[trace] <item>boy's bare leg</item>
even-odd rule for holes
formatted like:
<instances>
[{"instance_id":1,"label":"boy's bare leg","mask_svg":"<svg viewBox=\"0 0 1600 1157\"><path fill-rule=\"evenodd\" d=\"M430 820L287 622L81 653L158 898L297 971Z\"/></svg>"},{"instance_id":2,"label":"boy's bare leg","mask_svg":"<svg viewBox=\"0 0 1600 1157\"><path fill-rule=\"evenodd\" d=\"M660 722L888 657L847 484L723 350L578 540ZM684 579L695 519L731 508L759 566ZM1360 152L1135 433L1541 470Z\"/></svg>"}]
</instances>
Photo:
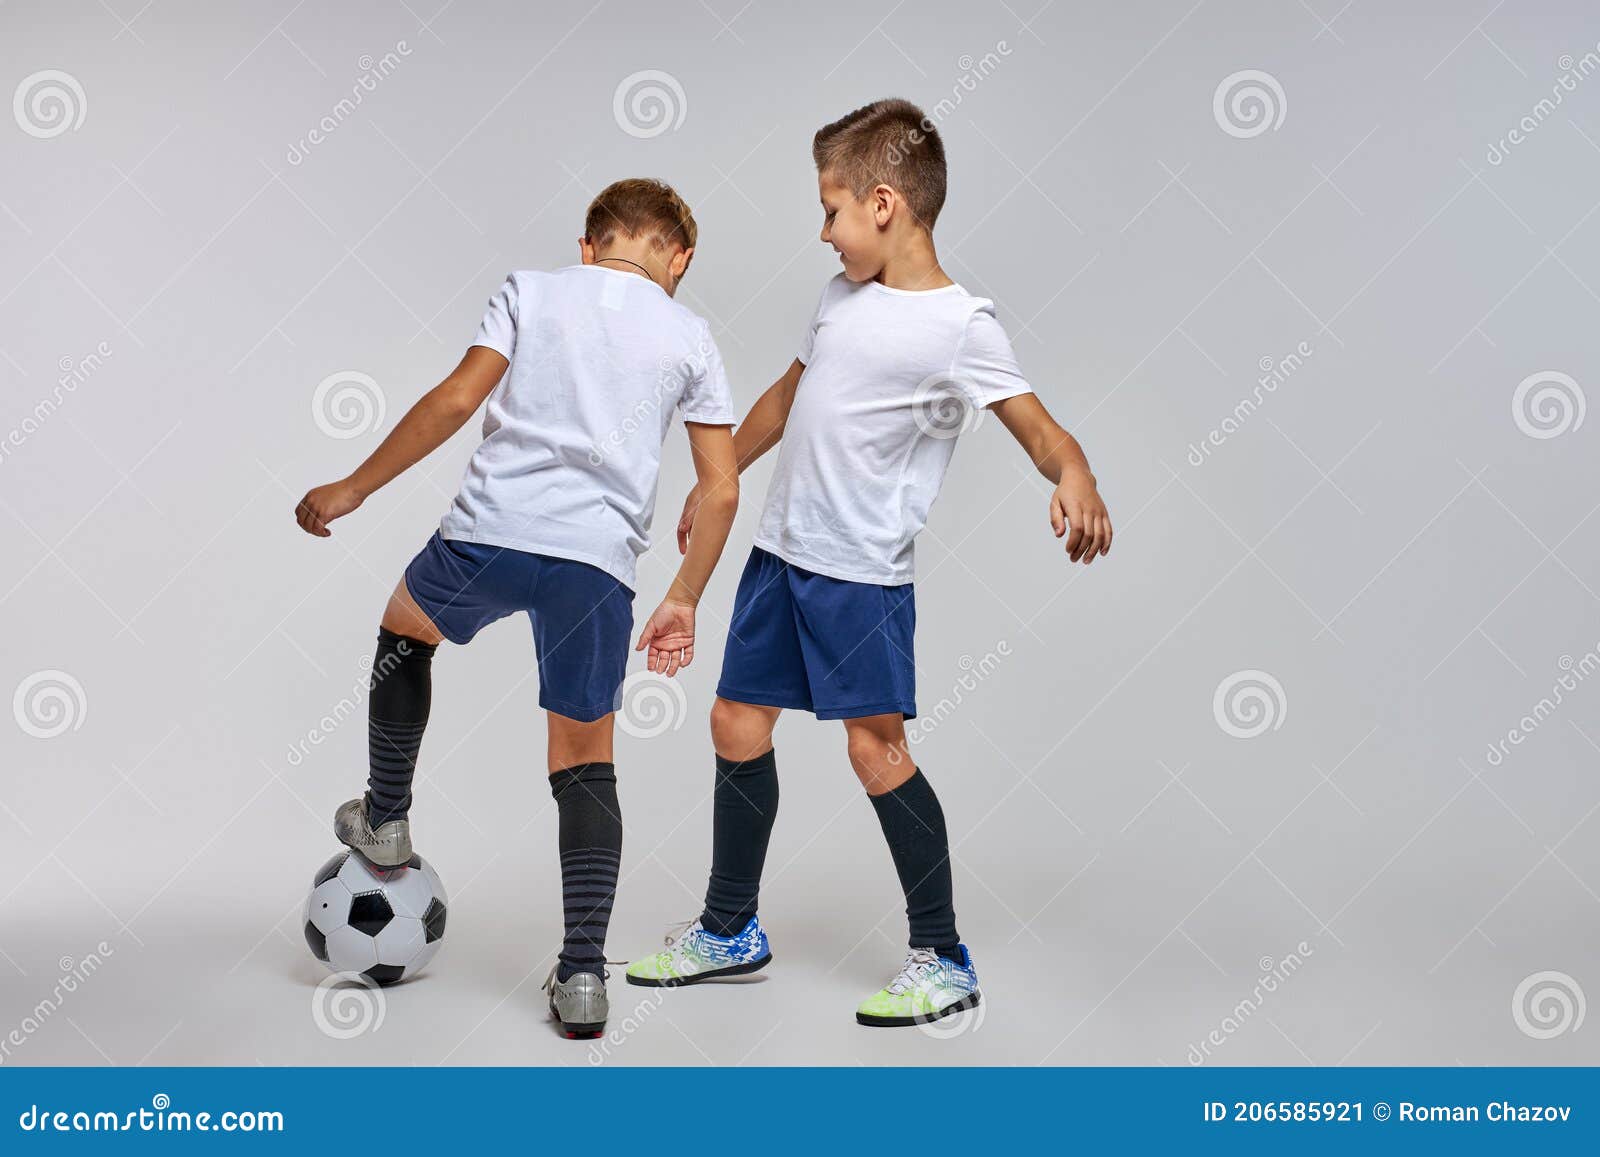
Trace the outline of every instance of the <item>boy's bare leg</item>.
<instances>
[{"instance_id":1,"label":"boy's bare leg","mask_svg":"<svg viewBox=\"0 0 1600 1157\"><path fill-rule=\"evenodd\" d=\"M911 778L917 769L909 756L902 714L896 713L843 720L847 738L847 751L852 767L869 796L878 796L893 790Z\"/></svg>"},{"instance_id":2,"label":"boy's bare leg","mask_svg":"<svg viewBox=\"0 0 1600 1157\"><path fill-rule=\"evenodd\" d=\"M402 577L389 598L380 626L396 634L435 646L443 640L443 636L416 603Z\"/></svg>"},{"instance_id":3,"label":"boy's bare leg","mask_svg":"<svg viewBox=\"0 0 1600 1157\"><path fill-rule=\"evenodd\" d=\"M717 755L732 762L749 761L773 748L772 734L781 713L780 708L728 700L718 697L711 708L710 722L714 749Z\"/></svg>"},{"instance_id":4,"label":"boy's bare leg","mask_svg":"<svg viewBox=\"0 0 1600 1157\"><path fill-rule=\"evenodd\" d=\"M844 720L850 762L871 799L895 863L906 898L910 947L929 949L952 959L960 958L954 911L948 837L942 809L930 783L908 755L902 715L896 713Z\"/></svg>"}]
</instances>

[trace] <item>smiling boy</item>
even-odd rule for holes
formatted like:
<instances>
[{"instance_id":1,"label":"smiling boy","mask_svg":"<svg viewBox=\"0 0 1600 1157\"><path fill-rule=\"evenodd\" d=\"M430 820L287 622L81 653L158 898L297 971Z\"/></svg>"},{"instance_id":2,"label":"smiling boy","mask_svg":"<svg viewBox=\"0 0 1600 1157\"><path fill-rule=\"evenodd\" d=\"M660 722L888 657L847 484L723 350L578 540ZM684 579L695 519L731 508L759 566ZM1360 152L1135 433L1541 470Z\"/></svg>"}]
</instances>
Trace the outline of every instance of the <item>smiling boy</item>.
<instances>
[{"instance_id":1,"label":"smiling boy","mask_svg":"<svg viewBox=\"0 0 1600 1157\"><path fill-rule=\"evenodd\" d=\"M820 237L838 253L844 271L827 284L792 365L753 406L734 436L739 471L782 442L753 547L739 585L710 725L716 756L712 864L703 914L661 952L629 966L631 984L677 985L756 971L772 959L767 936L757 917L758 887L779 795L772 731L784 708L843 721L848 759L875 808L905 895L911 945L900 973L856 1009L858 1023L879 1026L917 1025L979 1004L977 971L956 930L946 822L933 787L907 751L904 720L915 716L913 541L924 525L960 433L974 413L991 408L1052 486L1049 521L1073 562L1091 563L1112 545L1111 522L1079 443L1054 421L1021 373L991 301L970 295L940 268L931 232L947 191L943 140L918 107L898 99L862 107L820 130L812 142L824 219ZM691 548L702 496L697 487L689 496L679 528L679 549Z\"/></svg>"}]
</instances>

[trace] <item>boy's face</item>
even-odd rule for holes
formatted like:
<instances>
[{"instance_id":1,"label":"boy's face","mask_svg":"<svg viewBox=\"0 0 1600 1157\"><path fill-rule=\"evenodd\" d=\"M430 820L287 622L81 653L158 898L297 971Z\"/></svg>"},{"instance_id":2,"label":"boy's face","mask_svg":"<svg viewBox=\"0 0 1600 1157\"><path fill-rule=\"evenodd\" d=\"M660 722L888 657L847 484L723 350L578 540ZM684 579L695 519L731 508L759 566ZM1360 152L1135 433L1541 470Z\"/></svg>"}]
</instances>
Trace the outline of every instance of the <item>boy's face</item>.
<instances>
[{"instance_id":1,"label":"boy's face","mask_svg":"<svg viewBox=\"0 0 1600 1157\"><path fill-rule=\"evenodd\" d=\"M886 258L884 251L886 215L872 193L858 199L848 186L839 183L826 173L820 173L818 180L824 220L819 239L831 245L839 253L845 274L851 281L862 282L874 279L883 269Z\"/></svg>"}]
</instances>

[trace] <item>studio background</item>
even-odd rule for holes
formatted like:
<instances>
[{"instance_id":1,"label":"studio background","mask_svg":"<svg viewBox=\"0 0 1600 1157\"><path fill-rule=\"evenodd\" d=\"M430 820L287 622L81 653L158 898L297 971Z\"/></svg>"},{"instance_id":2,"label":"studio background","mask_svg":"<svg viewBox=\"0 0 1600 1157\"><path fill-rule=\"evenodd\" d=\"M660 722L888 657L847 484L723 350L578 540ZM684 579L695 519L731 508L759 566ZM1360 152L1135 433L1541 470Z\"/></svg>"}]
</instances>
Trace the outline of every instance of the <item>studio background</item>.
<instances>
[{"instance_id":1,"label":"studio background","mask_svg":"<svg viewBox=\"0 0 1600 1157\"><path fill-rule=\"evenodd\" d=\"M1600 989L1600 527L1595 416L1600 252L1600 22L1583 3L889 3L314 3L7 3L0 66L14 116L0 124L0 694L0 1027L10 1064L1596 1064L1600 1051L1584 998ZM662 993L612 982L612 1037L591 1047L558 1039L538 990L560 941L557 864L531 640L520 617L440 654L412 821L417 844L451 891L446 943L426 974L343 1025L300 932L309 876L335 849L330 816L365 783L364 673L387 592L446 508L480 421L318 541L293 524L299 495L347 472L460 357L506 271L572 263L588 198L615 177L660 175L683 191L703 236L680 299L712 321L742 412L788 363L836 258L821 243L810 135L848 109L891 94L934 113L950 159L950 196L935 233L944 267L971 292L995 298L1027 376L1088 453L1117 526L1110 557L1073 568L1047 529L1047 486L991 415L963 439L918 553L918 761L940 792L953 834L959 924L982 972L985 1011L935 1032L869 1032L850 1013L903 957L903 902L874 817L844 758L842 728L791 714L776 735L783 794L762 902L777 958L760 982ZM735 535L702 606L696 663L617 751L627 837L609 955L637 956L700 908L711 830L708 713L733 595L772 459L748 472ZM634 610L654 607L677 564L671 530L692 473L675 427Z\"/></svg>"}]
</instances>

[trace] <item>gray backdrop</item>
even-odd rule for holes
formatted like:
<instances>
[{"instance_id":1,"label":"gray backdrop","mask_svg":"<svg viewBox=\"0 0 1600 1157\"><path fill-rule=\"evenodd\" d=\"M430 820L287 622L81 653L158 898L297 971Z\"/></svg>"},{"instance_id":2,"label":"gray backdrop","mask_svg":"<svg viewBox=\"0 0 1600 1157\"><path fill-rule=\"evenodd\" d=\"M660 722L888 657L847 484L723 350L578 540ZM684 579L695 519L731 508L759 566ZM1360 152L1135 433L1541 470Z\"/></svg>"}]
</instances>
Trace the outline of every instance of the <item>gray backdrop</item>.
<instances>
[{"instance_id":1,"label":"gray backdrop","mask_svg":"<svg viewBox=\"0 0 1600 1157\"><path fill-rule=\"evenodd\" d=\"M31 2L0 11L0 74L15 100L0 135L0 608L0 693L0 1031L6 1063L546 1063L1567 1064L1600 1062L1584 994L1600 991L1600 552L1596 308L1600 300L1600 22L1585 4L1161 3L577 4ZM983 974L985 1011L924 1033L857 1029L851 1009L899 967L904 919L891 863L833 724L787 717L777 736L784 792L763 903L778 959L759 982L662 994L614 983L613 1036L593 1047L558 1040L537 991L559 942L555 840L528 628L511 619L440 655L413 830L452 893L447 939L426 975L377 999L327 990L299 928L309 874L332 852L331 813L365 781L363 675L386 592L438 520L476 438L476 424L319 541L297 531L290 511L303 490L346 473L465 350L487 298L509 269L571 263L587 198L614 177L654 173L682 189L704 232L682 299L711 319L743 409L787 364L834 257L821 243L809 138L821 123L885 94L915 98L936 116L951 158L951 194L936 236L950 274L998 303L1026 372L1090 454L1119 531L1109 559L1073 569L1047 530L1046 486L992 416L964 440L919 550L919 760L941 793L954 837L959 921ZM730 552L704 603L700 656L673 694L646 687L618 751L628 834L610 952L625 959L698 910L710 842L708 711L735 583L771 463L752 469ZM690 475L681 432L673 431L636 608L654 606L677 560L669 532Z\"/></svg>"}]
</instances>

